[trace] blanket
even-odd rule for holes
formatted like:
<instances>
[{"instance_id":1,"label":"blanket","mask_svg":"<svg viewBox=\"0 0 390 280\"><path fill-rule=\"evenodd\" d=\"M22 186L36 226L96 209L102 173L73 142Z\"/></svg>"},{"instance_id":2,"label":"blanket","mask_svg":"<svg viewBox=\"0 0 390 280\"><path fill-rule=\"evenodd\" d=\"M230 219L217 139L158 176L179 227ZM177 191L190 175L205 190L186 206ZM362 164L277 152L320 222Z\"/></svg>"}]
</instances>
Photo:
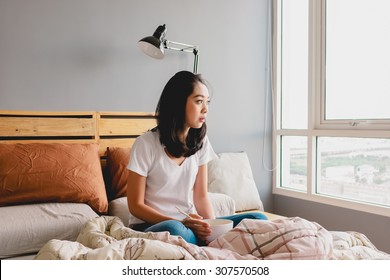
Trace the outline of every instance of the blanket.
<instances>
[{"instance_id":1,"label":"blanket","mask_svg":"<svg viewBox=\"0 0 390 280\"><path fill-rule=\"evenodd\" d=\"M207 246L199 246L188 243L179 236L172 236L168 232L148 233L135 231L125 226L118 217L102 216L90 220L81 231L76 241L52 240L45 244L37 254L36 259L55 259L120 260L217 260L221 259L242 260L277 259L390 259L389 255L378 250L364 235L357 233L337 232L333 233L328 231L316 223L298 217L282 219L271 221L245 219L233 229L216 239Z\"/></svg>"}]
</instances>

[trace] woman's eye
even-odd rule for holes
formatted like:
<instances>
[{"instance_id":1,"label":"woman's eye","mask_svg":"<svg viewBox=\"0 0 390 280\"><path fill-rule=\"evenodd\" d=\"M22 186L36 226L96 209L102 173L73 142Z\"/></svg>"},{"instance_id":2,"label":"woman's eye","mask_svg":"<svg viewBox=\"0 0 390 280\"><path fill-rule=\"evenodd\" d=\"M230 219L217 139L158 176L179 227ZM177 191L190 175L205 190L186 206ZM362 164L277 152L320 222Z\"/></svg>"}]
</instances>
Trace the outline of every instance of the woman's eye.
<instances>
[{"instance_id":1,"label":"woman's eye","mask_svg":"<svg viewBox=\"0 0 390 280\"><path fill-rule=\"evenodd\" d=\"M203 100L197 100L196 103L198 104L202 104L203 102Z\"/></svg>"}]
</instances>

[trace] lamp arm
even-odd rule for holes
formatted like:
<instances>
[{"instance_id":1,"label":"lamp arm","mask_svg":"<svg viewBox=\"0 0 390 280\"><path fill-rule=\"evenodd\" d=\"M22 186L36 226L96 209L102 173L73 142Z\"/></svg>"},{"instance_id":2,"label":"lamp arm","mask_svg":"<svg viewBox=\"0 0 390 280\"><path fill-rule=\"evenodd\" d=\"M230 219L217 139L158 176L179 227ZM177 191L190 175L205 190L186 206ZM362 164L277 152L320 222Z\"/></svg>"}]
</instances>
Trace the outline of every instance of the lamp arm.
<instances>
[{"instance_id":1,"label":"lamp arm","mask_svg":"<svg viewBox=\"0 0 390 280\"><path fill-rule=\"evenodd\" d=\"M166 40L163 41L164 48L169 49L176 50L180 51L193 52L193 50L197 50L199 48L196 46L182 43ZM179 46L181 47L176 47Z\"/></svg>"},{"instance_id":2,"label":"lamp arm","mask_svg":"<svg viewBox=\"0 0 390 280\"><path fill-rule=\"evenodd\" d=\"M197 48L193 50L194 56L195 56L194 59L194 64L193 73L197 74L198 72L199 55L199 50Z\"/></svg>"},{"instance_id":3,"label":"lamp arm","mask_svg":"<svg viewBox=\"0 0 390 280\"><path fill-rule=\"evenodd\" d=\"M187 52L190 52L194 54L194 62L193 71L196 75L197 74L199 59L199 50L197 46L187 44L176 42L165 40L164 39L163 44L164 48L172 50Z\"/></svg>"}]
</instances>

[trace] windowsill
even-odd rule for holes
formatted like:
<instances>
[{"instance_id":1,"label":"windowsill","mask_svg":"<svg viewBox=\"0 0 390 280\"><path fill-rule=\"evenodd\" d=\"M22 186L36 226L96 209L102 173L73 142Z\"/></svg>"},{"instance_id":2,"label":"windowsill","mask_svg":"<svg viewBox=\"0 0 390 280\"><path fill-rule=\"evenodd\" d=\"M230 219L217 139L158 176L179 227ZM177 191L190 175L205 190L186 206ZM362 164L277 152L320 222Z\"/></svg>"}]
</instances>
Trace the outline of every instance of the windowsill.
<instances>
[{"instance_id":1,"label":"windowsill","mask_svg":"<svg viewBox=\"0 0 390 280\"><path fill-rule=\"evenodd\" d=\"M387 217L390 217L390 207L388 207L359 202L354 201L345 199L337 198L323 195L315 194L308 194L300 191L290 190L292 189L277 188L273 187L273 194L296 198L328 205L340 207L353 210L360 211L373 214L380 215Z\"/></svg>"}]
</instances>

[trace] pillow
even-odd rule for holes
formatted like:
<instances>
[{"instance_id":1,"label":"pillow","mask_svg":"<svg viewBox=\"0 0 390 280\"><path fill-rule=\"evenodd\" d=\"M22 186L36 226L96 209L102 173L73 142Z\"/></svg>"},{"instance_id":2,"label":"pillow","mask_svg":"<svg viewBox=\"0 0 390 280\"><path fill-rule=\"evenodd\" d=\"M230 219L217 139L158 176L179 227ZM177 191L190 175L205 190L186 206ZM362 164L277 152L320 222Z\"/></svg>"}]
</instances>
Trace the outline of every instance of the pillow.
<instances>
[{"instance_id":1,"label":"pillow","mask_svg":"<svg viewBox=\"0 0 390 280\"><path fill-rule=\"evenodd\" d=\"M120 197L109 202L108 209L108 215L113 216L120 218L124 225L127 227L129 226L130 213L128 207L127 197Z\"/></svg>"},{"instance_id":2,"label":"pillow","mask_svg":"<svg viewBox=\"0 0 390 280\"><path fill-rule=\"evenodd\" d=\"M99 146L96 144L71 144L49 143L31 143L29 144L0 144L0 206L34 203L49 202L68 202L87 203L94 210L99 213L103 213L107 212L108 204L98 150Z\"/></svg>"},{"instance_id":3,"label":"pillow","mask_svg":"<svg viewBox=\"0 0 390 280\"><path fill-rule=\"evenodd\" d=\"M67 240L75 241L84 224L89 220L98 216L87 204L75 203L44 203L40 204L7 206L8 207L0 207L0 225L0 234L1 238L0 245L0 258L8 258L38 252L45 243L52 239Z\"/></svg>"},{"instance_id":4,"label":"pillow","mask_svg":"<svg viewBox=\"0 0 390 280\"><path fill-rule=\"evenodd\" d=\"M126 196L127 194L127 182L128 172L127 167L130 157L130 152L131 148L109 147L107 150L107 164L109 184L108 192L110 200Z\"/></svg>"},{"instance_id":5,"label":"pillow","mask_svg":"<svg viewBox=\"0 0 390 280\"><path fill-rule=\"evenodd\" d=\"M243 151L238 153L220 153L217 158L208 163L208 191L215 193L222 193L231 197L235 202L236 211L242 211L258 209L263 210L263 205L256 186L247 154Z\"/></svg>"},{"instance_id":6,"label":"pillow","mask_svg":"<svg viewBox=\"0 0 390 280\"><path fill-rule=\"evenodd\" d=\"M213 193L209 192L208 195L214 211L215 216L218 217L229 216L235 214L235 203L233 199L227 195L226 194L218 193Z\"/></svg>"},{"instance_id":7,"label":"pillow","mask_svg":"<svg viewBox=\"0 0 390 280\"><path fill-rule=\"evenodd\" d=\"M217 217L232 215L235 213L234 203L233 199L226 195L222 194L217 194L209 193L210 200L216 216ZM127 197L121 197L110 201L108 208L108 214L112 216L116 216L121 219L125 226L129 226L130 214L127 201Z\"/></svg>"}]
</instances>

